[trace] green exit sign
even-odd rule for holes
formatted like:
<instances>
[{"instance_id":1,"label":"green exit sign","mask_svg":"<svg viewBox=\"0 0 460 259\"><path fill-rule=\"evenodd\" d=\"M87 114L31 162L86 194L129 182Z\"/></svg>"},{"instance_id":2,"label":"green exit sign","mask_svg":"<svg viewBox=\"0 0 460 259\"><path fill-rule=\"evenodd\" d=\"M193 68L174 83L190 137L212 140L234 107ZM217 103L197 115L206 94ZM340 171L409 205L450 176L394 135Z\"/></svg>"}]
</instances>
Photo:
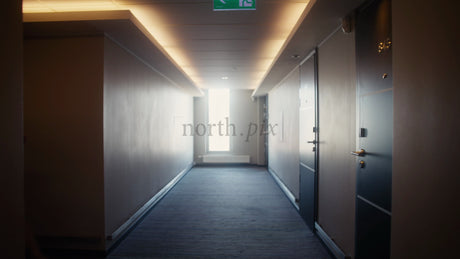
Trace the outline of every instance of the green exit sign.
<instances>
[{"instance_id":1,"label":"green exit sign","mask_svg":"<svg viewBox=\"0 0 460 259\"><path fill-rule=\"evenodd\" d=\"M216 11L237 10L255 10L256 8L256 0L214 0L214 10Z\"/></svg>"}]
</instances>

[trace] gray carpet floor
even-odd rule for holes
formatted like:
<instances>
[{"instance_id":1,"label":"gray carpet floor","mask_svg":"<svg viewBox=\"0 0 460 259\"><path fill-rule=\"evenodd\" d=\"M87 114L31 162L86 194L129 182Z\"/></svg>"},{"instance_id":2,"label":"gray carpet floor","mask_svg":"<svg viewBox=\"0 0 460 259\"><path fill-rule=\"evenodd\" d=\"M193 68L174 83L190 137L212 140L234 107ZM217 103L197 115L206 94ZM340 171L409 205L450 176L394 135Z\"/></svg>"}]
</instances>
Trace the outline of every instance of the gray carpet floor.
<instances>
[{"instance_id":1,"label":"gray carpet floor","mask_svg":"<svg viewBox=\"0 0 460 259\"><path fill-rule=\"evenodd\" d=\"M305 224L297 212L273 180L265 168L255 167L195 167L165 196L110 254L107 258L269 258L331 258L317 238Z\"/></svg>"}]
</instances>

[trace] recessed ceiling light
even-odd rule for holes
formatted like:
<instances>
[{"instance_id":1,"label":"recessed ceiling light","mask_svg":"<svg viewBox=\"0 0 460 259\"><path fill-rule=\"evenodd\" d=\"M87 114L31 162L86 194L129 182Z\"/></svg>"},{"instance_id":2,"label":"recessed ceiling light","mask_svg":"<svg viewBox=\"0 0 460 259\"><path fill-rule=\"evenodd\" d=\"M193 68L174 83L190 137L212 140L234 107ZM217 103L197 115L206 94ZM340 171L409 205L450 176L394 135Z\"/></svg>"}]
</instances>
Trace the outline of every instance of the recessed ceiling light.
<instances>
[{"instance_id":1,"label":"recessed ceiling light","mask_svg":"<svg viewBox=\"0 0 460 259\"><path fill-rule=\"evenodd\" d=\"M222 80L228 80L228 77L226 76L221 77Z\"/></svg>"}]
</instances>

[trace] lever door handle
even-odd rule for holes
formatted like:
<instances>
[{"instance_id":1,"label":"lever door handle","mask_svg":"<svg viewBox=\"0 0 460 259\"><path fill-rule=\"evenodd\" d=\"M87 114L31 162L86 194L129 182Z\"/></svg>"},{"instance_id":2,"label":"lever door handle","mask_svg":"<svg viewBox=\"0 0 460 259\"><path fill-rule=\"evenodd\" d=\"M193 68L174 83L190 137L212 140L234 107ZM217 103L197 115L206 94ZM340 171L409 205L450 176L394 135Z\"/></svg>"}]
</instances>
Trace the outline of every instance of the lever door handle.
<instances>
[{"instance_id":1,"label":"lever door handle","mask_svg":"<svg viewBox=\"0 0 460 259\"><path fill-rule=\"evenodd\" d=\"M319 142L315 140L310 140L312 141L307 141L307 143L317 144Z\"/></svg>"},{"instance_id":2,"label":"lever door handle","mask_svg":"<svg viewBox=\"0 0 460 259\"><path fill-rule=\"evenodd\" d=\"M358 151L352 151L351 154L357 156L364 156L366 153L364 149L362 149Z\"/></svg>"}]
</instances>

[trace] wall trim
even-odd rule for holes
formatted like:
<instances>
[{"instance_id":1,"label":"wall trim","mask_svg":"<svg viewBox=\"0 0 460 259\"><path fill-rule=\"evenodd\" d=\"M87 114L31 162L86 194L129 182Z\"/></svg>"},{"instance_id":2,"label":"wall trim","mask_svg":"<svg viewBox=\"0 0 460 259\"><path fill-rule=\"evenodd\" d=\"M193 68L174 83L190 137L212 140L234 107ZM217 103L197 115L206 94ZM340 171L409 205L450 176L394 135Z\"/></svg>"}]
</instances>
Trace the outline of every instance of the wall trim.
<instances>
[{"instance_id":1,"label":"wall trim","mask_svg":"<svg viewBox=\"0 0 460 259\"><path fill-rule=\"evenodd\" d=\"M342 24L341 24L336 28L327 36L317 45L317 48L319 48L331 38L338 32L342 29Z\"/></svg>"},{"instance_id":2,"label":"wall trim","mask_svg":"<svg viewBox=\"0 0 460 259\"><path fill-rule=\"evenodd\" d=\"M315 223L315 227L316 233L319 237L324 243L336 259L347 259L351 257L345 255L344 253L335 243L327 234L316 221Z\"/></svg>"},{"instance_id":3,"label":"wall trim","mask_svg":"<svg viewBox=\"0 0 460 259\"><path fill-rule=\"evenodd\" d=\"M318 52L318 48L320 47L326 42L339 31L341 30L342 26L343 25L341 25L336 28L318 44L317 47L310 51L308 55L297 65L289 72L287 74L283 79L272 88L269 92L276 89L284 83L296 69L298 69L315 54Z\"/></svg>"},{"instance_id":4,"label":"wall trim","mask_svg":"<svg viewBox=\"0 0 460 259\"><path fill-rule=\"evenodd\" d=\"M299 67L303 65L306 62L318 52L316 48L314 49L299 63Z\"/></svg>"},{"instance_id":5,"label":"wall trim","mask_svg":"<svg viewBox=\"0 0 460 259\"><path fill-rule=\"evenodd\" d=\"M126 47L121 43L107 33L106 34L105 32L104 37L110 40L121 48L128 53L134 57L139 61L156 73L157 73L166 80L176 87L176 88L180 90L184 90L184 88L179 85L174 81L170 78L158 70L142 58Z\"/></svg>"},{"instance_id":6,"label":"wall trim","mask_svg":"<svg viewBox=\"0 0 460 259\"><path fill-rule=\"evenodd\" d=\"M194 163L192 162L183 170L167 184L156 194L140 208L127 220L110 235L105 238L110 241L114 242L121 237L131 229L137 222L140 219L152 208L181 180L193 167Z\"/></svg>"},{"instance_id":7,"label":"wall trim","mask_svg":"<svg viewBox=\"0 0 460 259\"><path fill-rule=\"evenodd\" d=\"M267 94L268 96L269 94L269 93L275 90L281 86L297 69L299 69L300 66L298 65L296 65L285 77L271 89L270 90Z\"/></svg>"},{"instance_id":8,"label":"wall trim","mask_svg":"<svg viewBox=\"0 0 460 259\"><path fill-rule=\"evenodd\" d=\"M267 169L277 184L284 193L296 210L299 211L299 206L296 201L296 199L294 195L282 181L276 173L271 167L268 167Z\"/></svg>"}]
</instances>

